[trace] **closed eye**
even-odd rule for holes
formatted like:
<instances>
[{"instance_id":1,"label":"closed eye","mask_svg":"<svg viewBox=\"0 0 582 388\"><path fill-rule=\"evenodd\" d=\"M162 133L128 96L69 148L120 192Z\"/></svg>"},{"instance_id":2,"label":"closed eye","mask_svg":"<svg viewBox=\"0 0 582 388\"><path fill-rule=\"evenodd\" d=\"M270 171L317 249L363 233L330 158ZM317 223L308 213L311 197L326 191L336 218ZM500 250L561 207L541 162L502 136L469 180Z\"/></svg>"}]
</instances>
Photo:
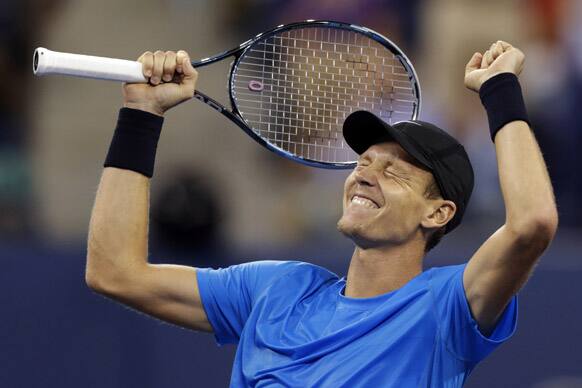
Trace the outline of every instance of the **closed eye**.
<instances>
[{"instance_id":1,"label":"closed eye","mask_svg":"<svg viewBox=\"0 0 582 388\"><path fill-rule=\"evenodd\" d=\"M359 159L357 162L357 167L362 167L371 165L370 164L370 160L366 159Z\"/></svg>"},{"instance_id":2,"label":"closed eye","mask_svg":"<svg viewBox=\"0 0 582 388\"><path fill-rule=\"evenodd\" d=\"M384 170L385 174L398 177L402 177L400 176L402 175L392 169L390 168L388 168Z\"/></svg>"},{"instance_id":3,"label":"closed eye","mask_svg":"<svg viewBox=\"0 0 582 388\"><path fill-rule=\"evenodd\" d=\"M412 182L412 181L406 174L399 172L397 172L391 169L385 169L384 172L386 176L393 177L400 183L403 183L407 185L407 186L411 186Z\"/></svg>"}]
</instances>

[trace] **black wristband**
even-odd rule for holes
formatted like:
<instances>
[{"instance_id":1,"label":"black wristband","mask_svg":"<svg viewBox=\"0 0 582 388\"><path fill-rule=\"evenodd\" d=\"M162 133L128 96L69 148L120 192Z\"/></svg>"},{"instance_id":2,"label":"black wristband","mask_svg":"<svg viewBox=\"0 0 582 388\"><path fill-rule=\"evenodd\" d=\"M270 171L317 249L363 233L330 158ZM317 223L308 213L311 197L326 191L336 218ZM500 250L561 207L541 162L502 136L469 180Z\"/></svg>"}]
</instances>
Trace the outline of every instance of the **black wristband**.
<instances>
[{"instance_id":1,"label":"black wristband","mask_svg":"<svg viewBox=\"0 0 582 388\"><path fill-rule=\"evenodd\" d=\"M161 131L164 118L148 112L127 108L120 108L117 124L105 162L103 167L114 167L131 170L142 174L151 178L153 174L157 145Z\"/></svg>"},{"instance_id":2,"label":"black wristband","mask_svg":"<svg viewBox=\"0 0 582 388\"><path fill-rule=\"evenodd\" d=\"M521 88L517 76L512 73L501 73L487 80L480 88L479 93L481 101L485 108L487 113L491 135L493 142L497 133L504 125L510 122L518 120L522 120L529 123Z\"/></svg>"}]
</instances>

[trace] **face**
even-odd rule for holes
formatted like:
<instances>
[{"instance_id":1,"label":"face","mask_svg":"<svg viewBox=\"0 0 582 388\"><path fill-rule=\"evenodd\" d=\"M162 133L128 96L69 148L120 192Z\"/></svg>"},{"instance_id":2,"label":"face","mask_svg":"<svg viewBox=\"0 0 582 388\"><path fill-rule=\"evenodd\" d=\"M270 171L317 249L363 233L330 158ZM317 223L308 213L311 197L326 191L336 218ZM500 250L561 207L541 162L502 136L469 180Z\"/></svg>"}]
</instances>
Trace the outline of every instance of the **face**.
<instances>
[{"instance_id":1,"label":"face","mask_svg":"<svg viewBox=\"0 0 582 388\"><path fill-rule=\"evenodd\" d=\"M338 230L351 239L359 246L364 248L391 244L398 245L410 240L420 231L421 223L432 210L434 203L424 195L427 186L433 179L431 173L423 168L398 144L394 142L386 142L374 145L361 155L355 168L345 181L343 200L343 214L338 223Z\"/></svg>"}]
</instances>

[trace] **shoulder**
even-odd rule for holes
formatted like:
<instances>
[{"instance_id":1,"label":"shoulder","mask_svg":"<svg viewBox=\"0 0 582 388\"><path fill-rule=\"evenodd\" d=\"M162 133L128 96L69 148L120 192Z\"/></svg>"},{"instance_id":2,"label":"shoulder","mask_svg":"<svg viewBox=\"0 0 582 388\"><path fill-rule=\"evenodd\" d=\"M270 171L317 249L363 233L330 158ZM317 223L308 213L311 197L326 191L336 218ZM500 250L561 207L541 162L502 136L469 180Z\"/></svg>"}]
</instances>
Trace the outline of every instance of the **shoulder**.
<instances>
[{"instance_id":1,"label":"shoulder","mask_svg":"<svg viewBox=\"0 0 582 388\"><path fill-rule=\"evenodd\" d=\"M332 274L334 274L325 268L303 261L285 260L257 260L255 261L250 261L232 266L230 267L237 267L242 270L253 271L273 271L278 272L282 275L295 272L314 272Z\"/></svg>"},{"instance_id":2,"label":"shoulder","mask_svg":"<svg viewBox=\"0 0 582 388\"><path fill-rule=\"evenodd\" d=\"M201 276L209 276L232 280L237 279L243 280L248 286L262 288L281 280L290 278L295 279L299 282L303 282L324 281L332 278L336 279L337 275L326 269L316 265L301 261L257 260L259 261L250 261L215 270L211 269L206 269L202 270Z\"/></svg>"},{"instance_id":3,"label":"shoulder","mask_svg":"<svg viewBox=\"0 0 582 388\"><path fill-rule=\"evenodd\" d=\"M317 265L301 261L260 261L249 263L249 265L263 268L262 273L264 274L268 273L268 276L261 276L264 280L261 282L264 290L269 289L277 293L290 290L298 294L317 289L330 282L336 281L339 277L334 273Z\"/></svg>"},{"instance_id":4,"label":"shoulder","mask_svg":"<svg viewBox=\"0 0 582 388\"><path fill-rule=\"evenodd\" d=\"M258 261L250 262L242 264L259 271L266 271L275 274L280 278L289 276L294 277L300 276L304 277L325 278L325 279L332 278L337 278L337 275L327 269L317 265L302 261L288 261L266 260L262 260Z\"/></svg>"},{"instance_id":5,"label":"shoulder","mask_svg":"<svg viewBox=\"0 0 582 388\"><path fill-rule=\"evenodd\" d=\"M445 266L439 267L434 267L430 268L425 271L426 275L431 279L439 280L449 278L456 275L462 274L466 266L466 262L462 264Z\"/></svg>"},{"instance_id":6,"label":"shoulder","mask_svg":"<svg viewBox=\"0 0 582 388\"><path fill-rule=\"evenodd\" d=\"M438 267L434 267L429 269L424 272L427 278L431 288L437 290L442 288L446 288L454 285L456 281L460 281L461 286L462 282L463 273L467 264L463 262L463 264Z\"/></svg>"}]
</instances>

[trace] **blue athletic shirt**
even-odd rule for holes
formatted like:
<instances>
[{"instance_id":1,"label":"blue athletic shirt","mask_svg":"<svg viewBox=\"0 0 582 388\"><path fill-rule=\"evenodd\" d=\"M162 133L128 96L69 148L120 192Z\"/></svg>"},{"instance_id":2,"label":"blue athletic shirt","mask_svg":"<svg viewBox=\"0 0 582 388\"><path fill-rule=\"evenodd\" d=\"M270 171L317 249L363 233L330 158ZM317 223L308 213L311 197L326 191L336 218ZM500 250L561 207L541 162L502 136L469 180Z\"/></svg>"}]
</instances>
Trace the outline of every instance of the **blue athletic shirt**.
<instances>
[{"instance_id":1,"label":"blue athletic shirt","mask_svg":"<svg viewBox=\"0 0 582 388\"><path fill-rule=\"evenodd\" d=\"M512 299L489 337L481 334L469 310L462 281L465 265L448 266L426 270L397 290L373 298L351 298L343 296L346 280L319 266L293 261L257 261L220 269L197 269L197 276L202 302L218 344L238 344L231 377L230 387L415 387L461 387L474 366L513 334L517 320L517 296Z\"/></svg>"}]
</instances>

